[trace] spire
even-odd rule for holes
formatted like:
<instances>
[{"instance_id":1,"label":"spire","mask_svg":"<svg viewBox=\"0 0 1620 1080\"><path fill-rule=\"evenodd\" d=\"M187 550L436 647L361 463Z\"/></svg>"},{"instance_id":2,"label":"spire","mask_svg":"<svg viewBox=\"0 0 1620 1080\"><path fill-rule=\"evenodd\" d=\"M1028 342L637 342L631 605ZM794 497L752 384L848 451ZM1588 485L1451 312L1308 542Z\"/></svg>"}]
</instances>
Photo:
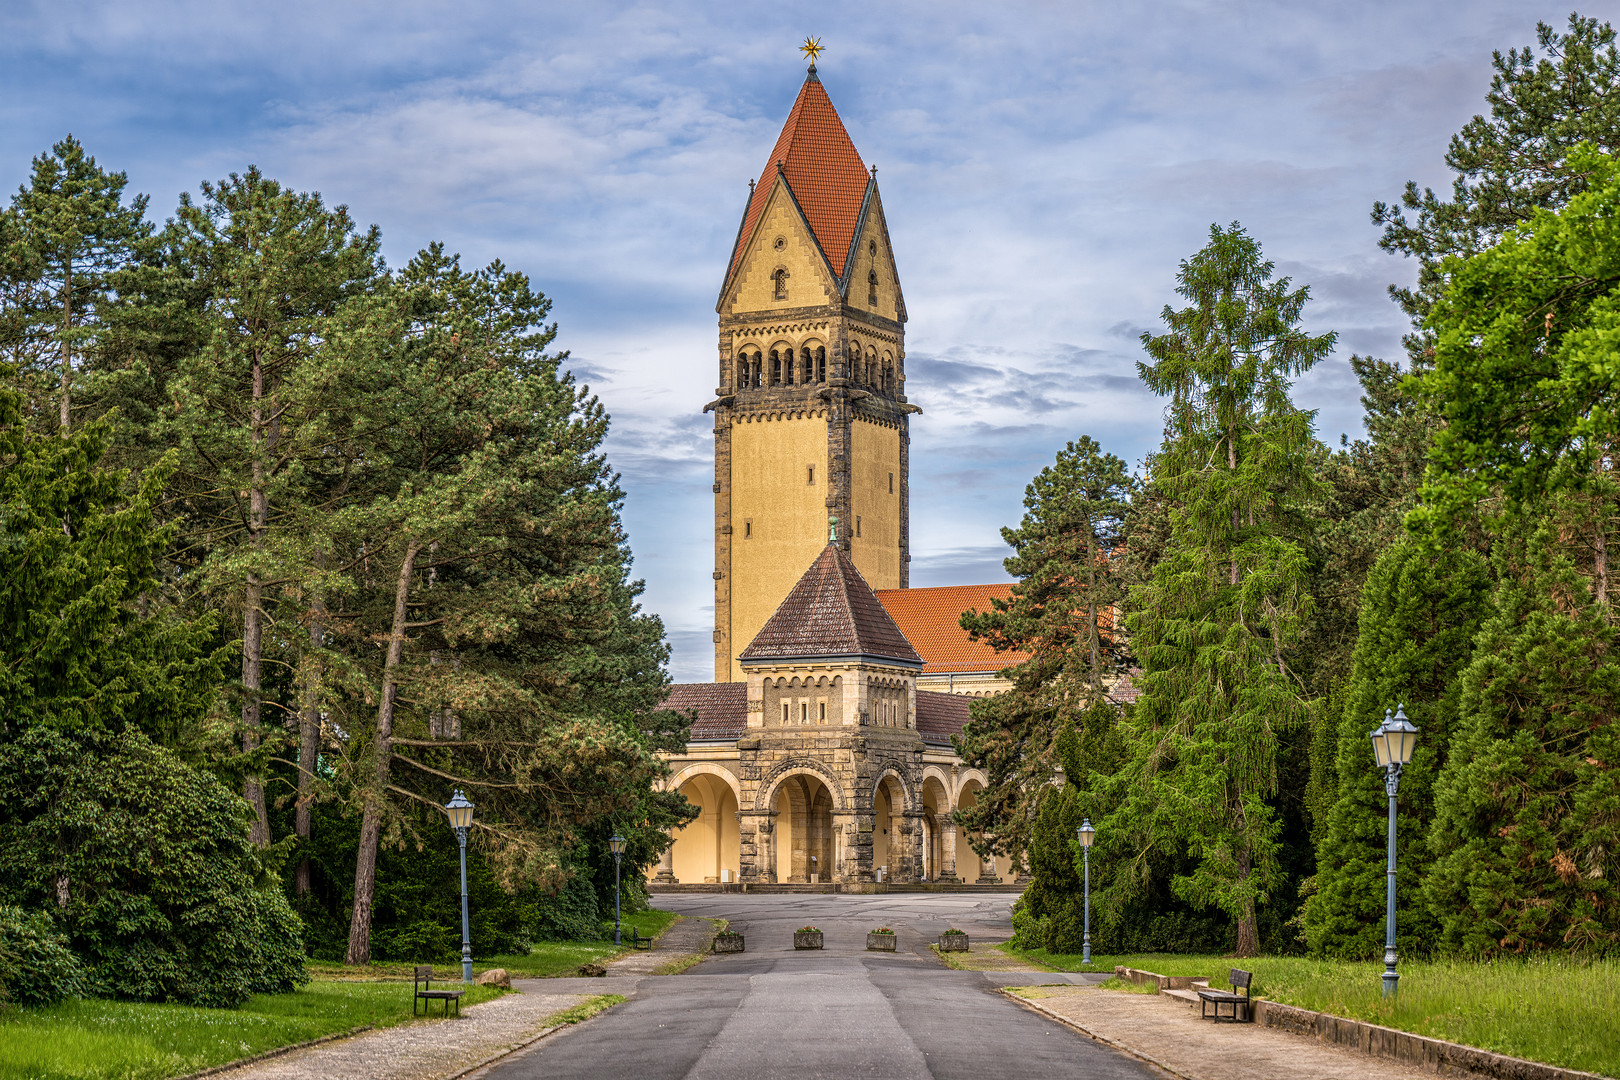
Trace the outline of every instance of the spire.
<instances>
[{"instance_id":1,"label":"spire","mask_svg":"<svg viewBox=\"0 0 1620 1080\"><path fill-rule=\"evenodd\" d=\"M924 663L849 558L833 541L825 548L740 656L742 662L841 657L863 657L918 667Z\"/></svg>"},{"instance_id":2,"label":"spire","mask_svg":"<svg viewBox=\"0 0 1620 1080\"><path fill-rule=\"evenodd\" d=\"M842 278L871 179L860 155L816 74L813 62L749 202L728 275L735 270L752 241L760 216L777 183L765 179L779 174L788 185L835 274Z\"/></svg>"}]
</instances>

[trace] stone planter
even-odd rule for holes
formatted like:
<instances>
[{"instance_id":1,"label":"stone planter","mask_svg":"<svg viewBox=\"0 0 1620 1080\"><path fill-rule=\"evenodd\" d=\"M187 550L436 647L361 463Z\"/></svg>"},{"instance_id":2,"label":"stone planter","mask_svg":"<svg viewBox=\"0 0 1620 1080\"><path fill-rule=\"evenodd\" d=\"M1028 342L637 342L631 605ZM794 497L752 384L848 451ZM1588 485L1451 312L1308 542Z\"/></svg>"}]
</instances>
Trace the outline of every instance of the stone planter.
<instances>
[{"instance_id":1,"label":"stone planter","mask_svg":"<svg viewBox=\"0 0 1620 1080\"><path fill-rule=\"evenodd\" d=\"M823 932L794 932L794 948L799 951L808 949L819 950L823 948Z\"/></svg>"},{"instance_id":2,"label":"stone planter","mask_svg":"<svg viewBox=\"0 0 1620 1080\"><path fill-rule=\"evenodd\" d=\"M938 939L938 947L941 952L950 952L955 951L968 952L970 943L968 934L942 934Z\"/></svg>"},{"instance_id":3,"label":"stone planter","mask_svg":"<svg viewBox=\"0 0 1620 1080\"><path fill-rule=\"evenodd\" d=\"M868 933L866 943L867 951L896 951L897 935L891 933L887 934L881 933Z\"/></svg>"},{"instance_id":4,"label":"stone planter","mask_svg":"<svg viewBox=\"0 0 1620 1080\"><path fill-rule=\"evenodd\" d=\"M744 935L734 932L725 932L716 936L713 943L712 950L715 954L734 953L741 953L745 951L745 942Z\"/></svg>"}]
</instances>

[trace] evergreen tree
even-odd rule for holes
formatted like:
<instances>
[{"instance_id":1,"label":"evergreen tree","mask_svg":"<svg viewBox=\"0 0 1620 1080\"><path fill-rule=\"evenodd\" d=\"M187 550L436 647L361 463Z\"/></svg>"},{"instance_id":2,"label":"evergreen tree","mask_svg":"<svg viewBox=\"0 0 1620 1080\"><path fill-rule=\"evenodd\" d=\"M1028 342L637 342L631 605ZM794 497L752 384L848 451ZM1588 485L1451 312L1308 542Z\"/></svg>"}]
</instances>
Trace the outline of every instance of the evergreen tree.
<instances>
[{"instance_id":1,"label":"evergreen tree","mask_svg":"<svg viewBox=\"0 0 1620 1080\"><path fill-rule=\"evenodd\" d=\"M1433 815L1433 784L1448 760L1452 739L1462 721L1460 676L1468 662L1490 592L1490 577L1483 559L1466 547L1434 554L1409 538L1387 549L1365 582L1353 673L1337 721L1335 801L1325 816L1317 851L1317 870L1303 916L1307 937L1314 952L1359 959L1376 957L1384 944L1387 797L1368 737L1387 709L1401 702L1423 731L1414 758L1402 773L1398 843L1400 865L1406 882L1420 882L1431 860L1426 838ZM1435 928L1419 888L1407 887L1398 894L1403 951L1429 948Z\"/></svg>"},{"instance_id":2,"label":"evergreen tree","mask_svg":"<svg viewBox=\"0 0 1620 1080\"><path fill-rule=\"evenodd\" d=\"M1002 538L1015 551L1003 564L1017 580L1007 601L994 600L991 612L966 611L960 621L972 639L986 641L998 652L1026 653L1029 658L1006 669L1012 686L1007 693L973 702L972 721L955 740L965 762L984 768L990 781L973 808L956 812L962 826L979 835L974 847L1015 854L1025 851L1038 799L1057 768L1052 742L1062 724L1072 722L1105 692L1105 677L1117 667L1120 644L1113 623L1113 611L1123 592L1116 552L1125 540L1124 526L1135 484L1123 461L1087 437L1068 444L1025 490L1025 515L1019 527L1002 529Z\"/></svg>"},{"instance_id":3,"label":"evergreen tree","mask_svg":"<svg viewBox=\"0 0 1620 1080\"><path fill-rule=\"evenodd\" d=\"M142 254L153 229L145 219L147 199L141 194L124 203L127 174L106 172L71 134L33 161L32 176L11 199L14 224L8 251L0 251L10 273L21 287L9 298L15 301L4 322L14 359L38 362L54 355L57 389L57 425L64 434L70 429L76 359L92 349L101 328L103 309L113 299L118 274Z\"/></svg>"},{"instance_id":4,"label":"evergreen tree","mask_svg":"<svg viewBox=\"0 0 1620 1080\"><path fill-rule=\"evenodd\" d=\"M1313 495L1311 414L1296 409L1288 395L1290 383L1330 352L1335 335L1309 336L1296 325L1310 291L1274 277L1256 242L1236 225L1211 228L1211 244L1181 265L1177 290L1192 306L1163 311L1168 333L1142 337L1153 363L1138 363L1148 388L1168 397L1165 444L1155 459L1155 481L1172 502L1170 542L1150 581L1133 590L1130 630L1143 670L1143 694L1132 716L1134 798L1113 817L1158 841L1184 844L1197 863L1173 883L1178 895L1200 907L1215 906L1237 922L1237 955L1254 956L1259 948L1257 909L1281 882L1278 861L1277 763L1282 739L1304 726L1310 706L1289 663L1310 613L1302 500Z\"/></svg>"}]
</instances>

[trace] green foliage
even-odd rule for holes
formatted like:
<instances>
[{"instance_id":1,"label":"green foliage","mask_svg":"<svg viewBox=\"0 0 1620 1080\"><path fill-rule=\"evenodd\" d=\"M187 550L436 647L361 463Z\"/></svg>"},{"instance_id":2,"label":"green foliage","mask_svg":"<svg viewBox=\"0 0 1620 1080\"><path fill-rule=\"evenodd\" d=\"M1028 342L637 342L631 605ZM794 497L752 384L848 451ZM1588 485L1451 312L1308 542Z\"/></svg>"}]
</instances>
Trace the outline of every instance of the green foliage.
<instances>
[{"instance_id":1,"label":"green foliage","mask_svg":"<svg viewBox=\"0 0 1620 1080\"><path fill-rule=\"evenodd\" d=\"M0 905L0 1004L47 1005L63 999L83 996L86 988L83 967L72 951L65 936L58 932L49 917L41 912L29 912L13 905Z\"/></svg>"},{"instance_id":2,"label":"green foliage","mask_svg":"<svg viewBox=\"0 0 1620 1080\"><path fill-rule=\"evenodd\" d=\"M176 747L193 743L221 675L221 659L211 651L213 619L205 613L191 620L167 610L145 615L140 608L158 585L157 569L167 538L153 523L153 504L160 498L167 469L152 469L126 494L127 474L98 467L108 441L105 425L98 422L63 438L29 437L23 424L20 394L0 387L0 743L41 725L68 730L118 730L132 725Z\"/></svg>"},{"instance_id":3,"label":"green foliage","mask_svg":"<svg viewBox=\"0 0 1620 1080\"><path fill-rule=\"evenodd\" d=\"M990 783L971 808L956 812L960 823L983 838L974 842L980 852L1025 850L1039 795L1057 767L1053 741L1059 730L1105 693L1104 675L1117 672L1123 659L1120 638L1112 624L1112 610L1124 595L1116 550L1123 544L1130 497L1136 486L1123 461L1086 437L1068 444L1025 490L1025 517L1017 529L1003 528L1003 540L1015 550L1004 565L1017 580L1007 601L993 600L992 611L963 613L961 623L972 639L986 641L998 652L1025 653L1028 658L1006 670L1014 686L1007 693L973 702L972 720L955 741L965 761L985 769Z\"/></svg>"},{"instance_id":4,"label":"green foliage","mask_svg":"<svg viewBox=\"0 0 1620 1080\"><path fill-rule=\"evenodd\" d=\"M1414 759L1402 772L1397 842L1403 887L1398 893L1401 953L1429 949L1436 929L1418 887L1431 859L1426 839L1433 816L1433 784L1449 759L1452 740L1462 722L1460 674L1467 666L1490 593L1490 577L1483 559L1466 549L1452 549L1433 555L1409 537L1387 548L1365 583L1353 674L1337 722L1336 799L1327 812L1319 845L1315 890L1305 906L1305 929L1313 952L1350 958L1369 958L1381 952L1385 938L1386 798L1382 774L1375 766L1368 735L1381 721L1383 710L1401 702L1422 731Z\"/></svg>"},{"instance_id":5,"label":"green foliage","mask_svg":"<svg viewBox=\"0 0 1620 1080\"><path fill-rule=\"evenodd\" d=\"M1216 907L1238 922L1238 954L1248 956L1259 947L1256 910L1283 881L1279 863L1278 762L1283 739L1308 726L1309 704L1288 665L1310 615L1303 503L1318 490L1310 473L1311 415L1293 407L1289 382L1328 354L1334 335L1308 336L1296 324L1310 292L1274 275L1257 242L1236 226L1212 227L1210 245L1182 264L1177 290L1191 306L1163 311L1167 334L1142 338L1154 363L1138 363L1146 386L1168 397L1165 444L1152 463L1155 484L1171 505L1169 541L1149 580L1133 588L1130 627L1143 668L1143 695L1130 719L1134 748L1130 802L1110 818L1141 845L1181 844L1196 862L1173 881L1176 894L1199 907Z\"/></svg>"},{"instance_id":6,"label":"green foliage","mask_svg":"<svg viewBox=\"0 0 1620 1080\"><path fill-rule=\"evenodd\" d=\"M248 843L244 803L210 776L191 767L132 728L118 735L88 731L71 736L40 725L0 749L0 899L36 910L49 907L87 968L88 984L93 993L132 999L235 1007L253 993L286 992L304 980L299 923L280 894L279 883Z\"/></svg>"},{"instance_id":7,"label":"green foliage","mask_svg":"<svg viewBox=\"0 0 1620 1080\"><path fill-rule=\"evenodd\" d=\"M1571 558L1580 536L1565 516L1557 515L1517 532L1495 552L1500 580L1461 687L1459 731L1435 792L1436 818L1429 840L1437 859L1424 888L1438 922L1442 946L1474 953L1521 953L1561 948L1613 953L1620 945L1620 899L1614 884L1620 872L1620 746L1614 710L1620 699L1619 639L1610 607L1594 599L1589 581Z\"/></svg>"}]
</instances>

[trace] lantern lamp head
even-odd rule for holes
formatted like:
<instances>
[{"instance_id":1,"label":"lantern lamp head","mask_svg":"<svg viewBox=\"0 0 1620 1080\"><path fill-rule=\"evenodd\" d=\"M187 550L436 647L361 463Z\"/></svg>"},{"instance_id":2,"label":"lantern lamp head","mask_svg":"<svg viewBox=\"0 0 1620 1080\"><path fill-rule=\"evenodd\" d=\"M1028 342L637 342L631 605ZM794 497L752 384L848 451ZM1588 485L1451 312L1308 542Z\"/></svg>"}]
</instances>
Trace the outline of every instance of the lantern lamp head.
<instances>
[{"instance_id":1,"label":"lantern lamp head","mask_svg":"<svg viewBox=\"0 0 1620 1080\"><path fill-rule=\"evenodd\" d=\"M1082 847L1088 848L1093 845L1096 830L1089 821L1089 818L1085 818L1076 832Z\"/></svg>"},{"instance_id":2,"label":"lantern lamp head","mask_svg":"<svg viewBox=\"0 0 1620 1080\"><path fill-rule=\"evenodd\" d=\"M611 851L616 857L622 855L626 844L626 840L616 832L609 841Z\"/></svg>"},{"instance_id":3,"label":"lantern lamp head","mask_svg":"<svg viewBox=\"0 0 1620 1080\"><path fill-rule=\"evenodd\" d=\"M1392 716L1387 709L1383 725L1370 735L1378 767L1403 766L1411 762L1419 730L1404 714L1404 705L1400 705Z\"/></svg>"},{"instance_id":4,"label":"lantern lamp head","mask_svg":"<svg viewBox=\"0 0 1620 1080\"><path fill-rule=\"evenodd\" d=\"M445 807L452 827L459 830L469 828L473 818L474 804L467 800L463 792L457 789L449 803Z\"/></svg>"}]
</instances>

